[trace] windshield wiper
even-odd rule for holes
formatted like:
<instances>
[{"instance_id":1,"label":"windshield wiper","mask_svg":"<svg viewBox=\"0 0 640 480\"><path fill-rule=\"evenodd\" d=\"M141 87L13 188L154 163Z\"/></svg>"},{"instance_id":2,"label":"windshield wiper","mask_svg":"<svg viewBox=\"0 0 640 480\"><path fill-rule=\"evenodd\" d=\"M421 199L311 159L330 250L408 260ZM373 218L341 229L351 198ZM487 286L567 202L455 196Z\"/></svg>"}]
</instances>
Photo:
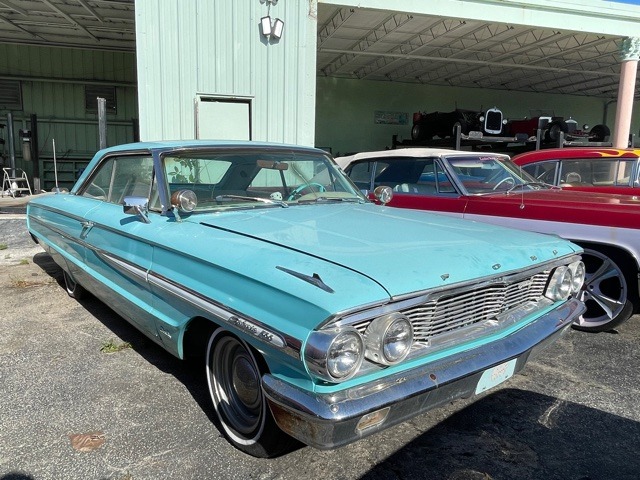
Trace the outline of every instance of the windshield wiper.
<instances>
[{"instance_id":1,"label":"windshield wiper","mask_svg":"<svg viewBox=\"0 0 640 480\"><path fill-rule=\"evenodd\" d=\"M272 205L278 205L285 208L290 206L286 202L282 201L275 201L275 200L258 197L254 197L237 195L222 194L215 197L216 202L221 202L225 200L236 200L253 201L267 204Z\"/></svg>"},{"instance_id":2,"label":"windshield wiper","mask_svg":"<svg viewBox=\"0 0 640 480\"><path fill-rule=\"evenodd\" d=\"M526 182L521 184L517 184L507 190L506 193L508 194L518 188L523 188L527 186L536 186L543 187L547 189L561 189L561 187L556 186L548 184L547 183L534 181L535 182Z\"/></svg>"},{"instance_id":3,"label":"windshield wiper","mask_svg":"<svg viewBox=\"0 0 640 480\"><path fill-rule=\"evenodd\" d=\"M331 197L321 195L311 198L307 198L301 201L299 199L297 203L306 203L327 202L345 202L366 203L363 199L356 197Z\"/></svg>"}]
</instances>

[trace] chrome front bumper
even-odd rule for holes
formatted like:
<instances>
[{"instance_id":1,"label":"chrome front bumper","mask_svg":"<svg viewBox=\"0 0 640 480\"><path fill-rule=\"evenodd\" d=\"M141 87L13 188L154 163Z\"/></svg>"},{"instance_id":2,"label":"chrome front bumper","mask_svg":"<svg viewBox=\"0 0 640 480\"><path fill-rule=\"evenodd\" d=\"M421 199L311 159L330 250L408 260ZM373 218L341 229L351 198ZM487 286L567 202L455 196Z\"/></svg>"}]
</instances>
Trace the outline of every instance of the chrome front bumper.
<instances>
[{"instance_id":1,"label":"chrome front bumper","mask_svg":"<svg viewBox=\"0 0 640 480\"><path fill-rule=\"evenodd\" d=\"M504 338L392 376L382 378L378 381L331 394L320 394L300 389L269 374L263 377L263 388L276 422L281 429L306 444L321 449L336 448L392 426L456 399L474 396L483 371L516 358L515 373L519 372L531 358L562 335L585 309L584 305L576 299L572 299ZM383 422L364 429L356 427L363 417L388 407L389 411Z\"/></svg>"}]
</instances>

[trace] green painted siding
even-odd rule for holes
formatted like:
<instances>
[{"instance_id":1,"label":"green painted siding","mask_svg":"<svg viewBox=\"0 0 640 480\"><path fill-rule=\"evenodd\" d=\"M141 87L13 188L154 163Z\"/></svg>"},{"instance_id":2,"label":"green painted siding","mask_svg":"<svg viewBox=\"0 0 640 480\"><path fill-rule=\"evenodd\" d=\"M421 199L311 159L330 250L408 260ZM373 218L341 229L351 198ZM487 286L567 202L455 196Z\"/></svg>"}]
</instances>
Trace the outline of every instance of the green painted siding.
<instances>
[{"instance_id":1,"label":"green painted siding","mask_svg":"<svg viewBox=\"0 0 640 480\"><path fill-rule=\"evenodd\" d=\"M603 99L564 95L550 95L482 89L466 89L386 82L379 82L319 77L317 81L316 146L331 148L335 156L352 152L383 149L392 145L392 135L398 135L399 140L411 138L412 114L416 111L451 111L456 108L477 109L496 107L502 110L506 118L523 118L535 109L553 110L555 115L574 118L580 125L586 123L592 126L603 122L606 111L607 115L605 123L613 130L616 104ZM407 114L408 125L375 124L375 112L398 112ZM638 135L640 124L637 114L630 131ZM634 111L638 111L638 105L634 105Z\"/></svg>"},{"instance_id":2,"label":"green painted siding","mask_svg":"<svg viewBox=\"0 0 640 480\"><path fill-rule=\"evenodd\" d=\"M31 129L31 114L37 115L41 186L47 190L54 187L52 165L52 139L56 141L56 152L60 165L60 186L70 187L75 179L76 171L84 165L98 149L98 124L97 113L85 111L85 84L115 87L117 105L116 113L108 113L107 123L108 127L107 138L109 146L134 141L134 123L138 118L135 54L131 52L122 52L0 44L0 80L14 80L20 82L22 95L22 109L9 110L0 104L0 124L6 124L8 111L13 114L16 151L16 167L25 169L31 177L34 167L33 163L22 158L22 145L18 134L20 129ZM4 166L9 166L9 147L7 141L4 147ZM7 140L7 128L0 131L3 139Z\"/></svg>"},{"instance_id":3,"label":"green painted siding","mask_svg":"<svg viewBox=\"0 0 640 480\"><path fill-rule=\"evenodd\" d=\"M302 1L284 0L271 7L258 1L218 0L195 0L187 2L175 0L137 0L136 5L137 60L140 87L141 139L150 140L173 138L187 139L196 137L194 101L199 94L227 97L237 96L251 99L251 139L312 145L314 136L316 19L316 0ZM280 18L285 23L283 36L278 42L268 41L260 34L259 20L269 13L273 19Z\"/></svg>"}]
</instances>

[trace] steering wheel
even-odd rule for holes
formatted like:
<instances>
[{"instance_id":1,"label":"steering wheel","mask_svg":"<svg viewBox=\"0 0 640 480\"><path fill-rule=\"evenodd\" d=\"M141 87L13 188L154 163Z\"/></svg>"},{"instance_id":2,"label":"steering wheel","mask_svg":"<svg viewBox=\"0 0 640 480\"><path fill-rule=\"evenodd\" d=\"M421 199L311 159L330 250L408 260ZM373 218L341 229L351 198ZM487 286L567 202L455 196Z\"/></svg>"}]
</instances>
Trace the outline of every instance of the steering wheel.
<instances>
[{"instance_id":1,"label":"steering wheel","mask_svg":"<svg viewBox=\"0 0 640 480\"><path fill-rule=\"evenodd\" d=\"M326 190L324 186L318 183L312 182L310 183L301 185L292 191L288 197L287 196L287 201L292 201L304 195L302 192L309 188L310 192L314 192L314 187L316 192L325 192Z\"/></svg>"},{"instance_id":2,"label":"steering wheel","mask_svg":"<svg viewBox=\"0 0 640 480\"><path fill-rule=\"evenodd\" d=\"M516 183L514 178L509 176L510 177L506 177L499 181L493 188L494 192L498 187L504 183L509 182L511 182L512 186L515 186Z\"/></svg>"},{"instance_id":3,"label":"steering wheel","mask_svg":"<svg viewBox=\"0 0 640 480\"><path fill-rule=\"evenodd\" d=\"M106 191L101 187L93 183L90 183L86 190L86 193L95 198L102 197L106 199L107 195ZM89 191L92 190L98 193L99 194L95 195Z\"/></svg>"}]
</instances>

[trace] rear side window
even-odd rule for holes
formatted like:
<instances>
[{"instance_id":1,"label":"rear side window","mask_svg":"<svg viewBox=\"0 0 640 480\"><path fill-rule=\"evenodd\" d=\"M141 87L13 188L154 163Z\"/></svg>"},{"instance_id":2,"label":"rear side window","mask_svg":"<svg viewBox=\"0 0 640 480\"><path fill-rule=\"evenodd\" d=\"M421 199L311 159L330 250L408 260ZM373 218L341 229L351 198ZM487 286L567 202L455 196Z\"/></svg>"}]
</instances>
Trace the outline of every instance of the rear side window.
<instances>
[{"instance_id":1,"label":"rear side window","mask_svg":"<svg viewBox=\"0 0 640 480\"><path fill-rule=\"evenodd\" d=\"M632 173L635 161L634 160L612 159L613 160L599 158L595 159L571 160L563 160L560 175L560 183L600 186L629 186L632 179Z\"/></svg>"}]
</instances>

